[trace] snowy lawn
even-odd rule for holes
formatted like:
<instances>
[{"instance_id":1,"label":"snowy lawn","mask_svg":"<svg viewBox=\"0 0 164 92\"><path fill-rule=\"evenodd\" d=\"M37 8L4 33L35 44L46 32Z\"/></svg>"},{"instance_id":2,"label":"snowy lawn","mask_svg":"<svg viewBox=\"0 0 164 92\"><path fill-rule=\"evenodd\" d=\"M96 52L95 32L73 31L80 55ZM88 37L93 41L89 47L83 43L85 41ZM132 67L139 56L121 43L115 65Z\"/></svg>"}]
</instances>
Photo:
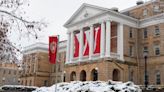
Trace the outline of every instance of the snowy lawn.
<instances>
[{"instance_id":1,"label":"snowy lawn","mask_svg":"<svg viewBox=\"0 0 164 92\"><path fill-rule=\"evenodd\" d=\"M69 83L63 82L65 83L59 83L50 87L41 87L37 89L34 91L32 92L142 92L140 88L138 88L140 87L131 82L126 82L126 83L111 81L106 82L100 81L88 81L84 82L78 81L73 81Z\"/></svg>"}]
</instances>

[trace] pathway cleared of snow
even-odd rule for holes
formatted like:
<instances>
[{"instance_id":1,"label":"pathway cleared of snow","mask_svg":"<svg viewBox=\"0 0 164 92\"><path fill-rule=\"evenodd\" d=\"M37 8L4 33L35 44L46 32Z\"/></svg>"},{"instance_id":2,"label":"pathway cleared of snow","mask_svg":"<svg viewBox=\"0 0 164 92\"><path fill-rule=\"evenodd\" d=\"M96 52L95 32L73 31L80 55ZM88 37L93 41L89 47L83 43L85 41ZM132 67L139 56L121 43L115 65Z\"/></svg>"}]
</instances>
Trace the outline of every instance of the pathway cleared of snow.
<instances>
[{"instance_id":1,"label":"pathway cleared of snow","mask_svg":"<svg viewBox=\"0 0 164 92\"><path fill-rule=\"evenodd\" d=\"M41 87L37 89L34 91L32 92L142 92L139 86L136 85L132 82L128 82L124 83L120 82L110 81L106 82L102 81L87 81L83 82L79 81L73 81L69 83L65 82L63 83L59 83L50 87Z\"/></svg>"}]
</instances>

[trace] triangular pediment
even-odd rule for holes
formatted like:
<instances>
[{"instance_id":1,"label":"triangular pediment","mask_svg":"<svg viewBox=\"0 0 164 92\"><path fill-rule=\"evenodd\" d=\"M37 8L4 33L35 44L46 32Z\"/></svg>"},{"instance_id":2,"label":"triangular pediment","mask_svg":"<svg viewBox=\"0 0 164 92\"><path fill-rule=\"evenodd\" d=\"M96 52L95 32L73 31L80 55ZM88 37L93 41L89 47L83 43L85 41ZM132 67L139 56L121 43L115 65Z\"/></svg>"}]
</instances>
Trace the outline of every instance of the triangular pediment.
<instances>
[{"instance_id":1,"label":"triangular pediment","mask_svg":"<svg viewBox=\"0 0 164 92\"><path fill-rule=\"evenodd\" d=\"M108 9L96 6L88 4L83 4L72 16L64 25L66 27L68 25L73 24L80 21L85 20L85 19L93 17L104 12L108 10Z\"/></svg>"}]
</instances>

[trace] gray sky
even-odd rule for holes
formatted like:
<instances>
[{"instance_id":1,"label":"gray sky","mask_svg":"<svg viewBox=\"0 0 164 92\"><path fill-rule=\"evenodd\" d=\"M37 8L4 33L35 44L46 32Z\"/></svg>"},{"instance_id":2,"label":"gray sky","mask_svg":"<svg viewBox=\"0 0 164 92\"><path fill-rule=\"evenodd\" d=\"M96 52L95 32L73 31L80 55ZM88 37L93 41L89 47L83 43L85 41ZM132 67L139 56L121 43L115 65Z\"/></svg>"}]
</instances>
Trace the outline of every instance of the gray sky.
<instances>
[{"instance_id":1,"label":"gray sky","mask_svg":"<svg viewBox=\"0 0 164 92\"><path fill-rule=\"evenodd\" d=\"M107 8L118 7L120 11L121 10L128 8L135 5L137 0L30 0L30 6L24 11L27 11L27 15L31 18L35 20L36 19L44 19L49 23L48 26L42 34L41 32L41 37L38 41L41 42L48 43L48 36L51 35L60 35L60 40L66 40L67 38L66 34L66 30L63 26L64 24L78 8L84 3L92 4L95 5ZM23 43L23 46L26 46L36 42L36 41L32 40L27 40L29 41L24 41L20 42Z\"/></svg>"}]
</instances>

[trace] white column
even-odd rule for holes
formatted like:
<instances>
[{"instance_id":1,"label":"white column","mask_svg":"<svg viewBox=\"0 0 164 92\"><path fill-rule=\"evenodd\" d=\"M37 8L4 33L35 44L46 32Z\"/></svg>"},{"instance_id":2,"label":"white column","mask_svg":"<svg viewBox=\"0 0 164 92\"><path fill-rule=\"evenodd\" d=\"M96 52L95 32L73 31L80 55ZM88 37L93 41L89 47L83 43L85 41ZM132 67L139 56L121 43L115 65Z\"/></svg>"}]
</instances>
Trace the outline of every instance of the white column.
<instances>
[{"instance_id":1,"label":"white column","mask_svg":"<svg viewBox=\"0 0 164 92\"><path fill-rule=\"evenodd\" d=\"M105 53L105 27L104 20L101 24L101 47L100 45L101 48L100 53L100 57L103 58Z\"/></svg>"},{"instance_id":2,"label":"white column","mask_svg":"<svg viewBox=\"0 0 164 92\"><path fill-rule=\"evenodd\" d=\"M74 34L75 33L71 32L71 42L70 46L71 44L70 53L70 60L71 62L74 56Z\"/></svg>"},{"instance_id":3,"label":"white column","mask_svg":"<svg viewBox=\"0 0 164 92\"><path fill-rule=\"evenodd\" d=\"M93 44L94 44L93 41L94 34L93 36L94 31L93 33L94 29L92 24L90 27L90 35L89 48L89 60L93 59L92 58L93 52L93 47L94 49Z\"/></svg>"},{"instance_id":4,"label":"white column","mask_svg":"<svg viewBox=\"0 0 164 92\"><path fill-rule=\"evenodd\" d=\"M123 49L124 45L123 47L123 38L124 40L123 35L124 35L123 32L123 24L122 23L118 23L117 26L117 52L119 55L120 56L119 59L123 61L124 60L124 56L123 53L124 55Z\"/></svg>"},{"instance_id":5,"label":"white column","mask_svg":"<svg viewBox=\"0 0 164 92\"><path fill-rule=\"evenodd\" d=\"M106 57L110 57L111 49L111 24L110 20L107 20L106 23Z\"/></svg>"},{"instance_id":6,"label":"white column","mask_svg":"<svg viewBox=\"0 0 164 92\"><path fill-rule=\"evenodd\" d=\"M83 46L84 48L83 41L84 37L83 36L83 29L81 27L80 32L80 46L79 50L80 48L79 55L79 61L81 61L83 57Z\"/></svg>"},{"instance_id":7,"label":"white column","mask_svg":"<svg viewBox=\"0 0 164 92\"><path fill-rule=\"evenodd\" d=\"M69 62L70 60L70 46L71 34L69 33L66 35L68 36L67 39L67 47L66 58L66 62Z\"/></svg>"}]
</instances>

